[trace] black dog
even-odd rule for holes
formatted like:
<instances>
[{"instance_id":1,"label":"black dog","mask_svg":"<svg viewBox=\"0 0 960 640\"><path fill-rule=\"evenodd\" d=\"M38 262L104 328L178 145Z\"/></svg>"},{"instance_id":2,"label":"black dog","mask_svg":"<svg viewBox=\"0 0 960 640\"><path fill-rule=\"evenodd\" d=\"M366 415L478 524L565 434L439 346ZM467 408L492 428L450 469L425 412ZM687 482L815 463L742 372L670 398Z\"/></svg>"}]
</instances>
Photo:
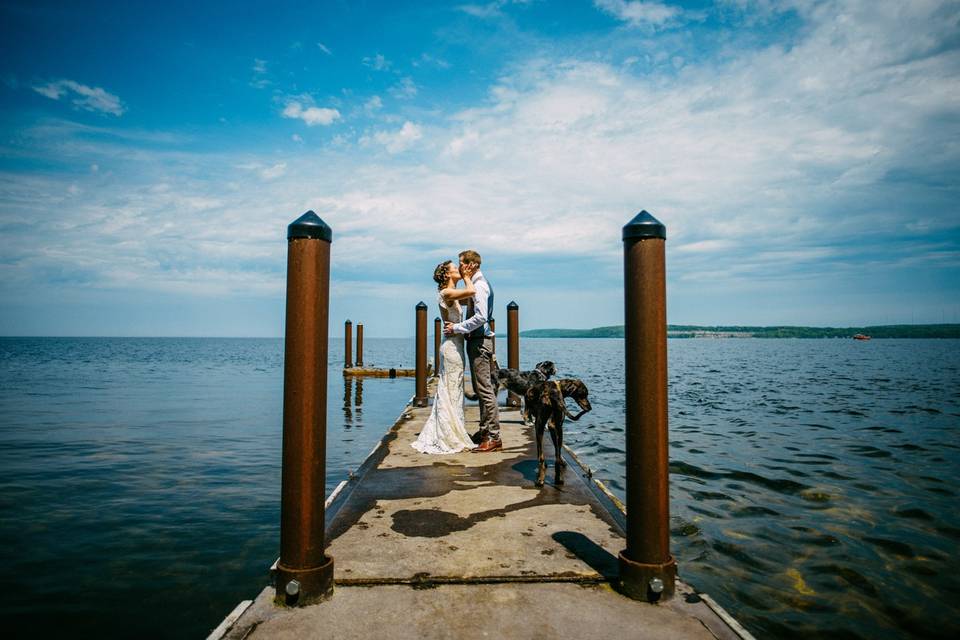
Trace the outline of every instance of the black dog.
<instances>
[{"instance_id":1,"label":"black dog","mask_svg":"<svg viewBox=\"0 0 960 640\"><path fill-rule=\"evenodd\" d=\"M556 375L556 367L552 361L544 361L537 364L534 370L528 371L519 371L515 369L498 368L496 374L498 385L498 390L506 389L523 397L528 389L539 382L549 380L551 376ZM465 389L465 396L471 400L477 400L477 395Z\"/></svg>"},{"instance_id":2,"label":"black dog","mask_svg":"<svg viewBox=\"0 0 960 640\"><path fill-rule=\"evenodd\" d=\"M515 369L497 368L496 375L499 390L506 389L524 397L525 393L535 384L546 381L552 376L556 374L556 367L552 361L544 361L537 364L534 370L528 371L519 371ZM531 422L532 418L527 409L527 404L525 399L522 414L525 422ZM470 436L474 443L479 444L482 434L478 431ZM477 399L477 395L464 389L464 396L472 401Z\"/></svg>"},{"instance_id":3,"label":"black dog","mask_svg":"<svg viewBox=\"0 0 960 640\"><path fill-rule=\"evenodd\" d=\"M499 368L497 374L500 389L506 389L519 395L523 396L529 388L538 383L546 381L556 374L556 367L552 361L544 361L537 364L533 370L529 371L520 371L513 369Z\"/></svg>"},{"instance_id":4,"label":"black dog","mask_svg":"<svg viewBox=\"0 0 960 640\"><path fill-rule=\"evenodd\" d=\"M538 488L543 486L546 472L546 464L542 441L544 429L548 427L555 450L555 485L563 485L563 470L566 465L562 458L563 434L563 424L565 416L573 420L577 420L592 408L588 398L588 390L585 384L578 379L561 379L537 383L525 393L525 406L533 417L534 421L538 461L538 472L535 484ZM582 410L575 417L566 409L565 397L571 397Z\"/></svg>"}]
</instances>

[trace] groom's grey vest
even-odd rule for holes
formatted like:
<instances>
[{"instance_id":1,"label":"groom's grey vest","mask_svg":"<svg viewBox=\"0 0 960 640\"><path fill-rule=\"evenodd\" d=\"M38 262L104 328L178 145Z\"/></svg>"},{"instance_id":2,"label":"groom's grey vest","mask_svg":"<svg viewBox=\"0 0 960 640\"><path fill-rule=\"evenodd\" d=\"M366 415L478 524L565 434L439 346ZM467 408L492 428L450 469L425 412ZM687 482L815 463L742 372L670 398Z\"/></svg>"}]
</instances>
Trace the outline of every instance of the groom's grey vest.
<instances>
[{"instance_id":1,"label":"groom's grey vest","mask_svg":"<svg viewBox=\"0 0 960 640\"><path fill-rule=\"evenodd\" d=\"M487 299L487 320L488 322L493 319L492 312L493 314L494 294L493 290L488 280L486 281L489 292ZM486 324L482 324L482 325L468 334L468 339L482 339L485 335ZM474 305L470 304L468 309L467 318L474 316Z\"/></svg>"}]
</instances>

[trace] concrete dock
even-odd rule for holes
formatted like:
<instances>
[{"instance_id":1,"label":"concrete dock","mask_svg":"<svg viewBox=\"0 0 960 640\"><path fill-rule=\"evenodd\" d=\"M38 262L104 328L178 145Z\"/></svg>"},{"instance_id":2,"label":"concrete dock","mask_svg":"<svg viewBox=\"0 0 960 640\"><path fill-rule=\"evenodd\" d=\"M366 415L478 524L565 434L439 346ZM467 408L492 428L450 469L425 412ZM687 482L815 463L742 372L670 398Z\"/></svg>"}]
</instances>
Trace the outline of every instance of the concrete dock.
<instances>
[{"instance_id":1,"label":"concrete dock","mask_svg":"<svg viewBox=\"0 0 960 640\"><path fill-rule=\"evenodd\" d=\"M532 429L521 424L519 411L501 413L504 450L485 454L423 455L411 448L431 409L409 406L355 474L339 486L327 503L327 550L335 559L335 590L332 599L312 606L289 608L274 605L274 586L267 586L255 600L241 603L210 637L231 639L284 638L545 638L557 634L587 638L737 639L751 637L710 598L679 582L675 598L656 605L632 600L616 592L617 554L625 546L623 516L617 505L569 452L565 486L555 487L551 468L544 488L534 488L536 465ZM476 406L467 407L468 429L474 430L479 419Z\"/></svg>"}]
</instances>

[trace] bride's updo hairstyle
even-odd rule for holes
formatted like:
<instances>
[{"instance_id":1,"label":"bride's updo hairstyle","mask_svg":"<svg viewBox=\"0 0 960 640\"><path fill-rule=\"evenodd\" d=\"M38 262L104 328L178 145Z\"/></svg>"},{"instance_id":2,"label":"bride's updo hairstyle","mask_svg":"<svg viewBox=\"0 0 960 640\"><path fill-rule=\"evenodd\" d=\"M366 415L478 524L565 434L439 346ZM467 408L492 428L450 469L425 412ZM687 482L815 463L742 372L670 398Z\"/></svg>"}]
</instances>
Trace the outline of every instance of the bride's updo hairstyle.
<instances>
[{"instance_id":1,"label":"bride's updo hairstyle","mask_svg":"<svg viewBox=\"0 0 960 640\"><path fill-rule=\"evenodd\" d=\"M439 264L434 271L433 278L438 285L438 290L442 290L448 279L448 268L452 261L448 260Z\"/></svg>"}]
</instances>

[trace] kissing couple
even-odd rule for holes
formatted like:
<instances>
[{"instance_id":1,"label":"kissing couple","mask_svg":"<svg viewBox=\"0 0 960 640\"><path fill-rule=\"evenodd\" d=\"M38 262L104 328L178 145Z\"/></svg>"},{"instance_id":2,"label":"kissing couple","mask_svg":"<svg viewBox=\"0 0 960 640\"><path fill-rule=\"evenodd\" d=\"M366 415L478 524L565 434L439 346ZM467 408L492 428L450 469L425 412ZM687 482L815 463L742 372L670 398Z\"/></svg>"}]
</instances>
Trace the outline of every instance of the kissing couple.
<instances>
[{"instance_id":1,"label":"kissing couple","mask_svg":"<svg viewBox=\"0 0 960 640\"><path fill-rule=\"evenodd\" d=\"M494 299L492 288L480 270L481 257L476 251L467 250L459 253L459 265L448 259L436 267L433 277L438 286L438 302L444 326L444 336L437 365L438 381L431 412L413 447L422 453L433 454L455 453L468 449L478 452L489 452L502 449L497 398L498 385L497 370L493 360L494 334L489 325ZM471 436L466 429L464 413L464 346L474 389L479 400L480 419L479 430Z\"/></svg>"}]
</instances>

